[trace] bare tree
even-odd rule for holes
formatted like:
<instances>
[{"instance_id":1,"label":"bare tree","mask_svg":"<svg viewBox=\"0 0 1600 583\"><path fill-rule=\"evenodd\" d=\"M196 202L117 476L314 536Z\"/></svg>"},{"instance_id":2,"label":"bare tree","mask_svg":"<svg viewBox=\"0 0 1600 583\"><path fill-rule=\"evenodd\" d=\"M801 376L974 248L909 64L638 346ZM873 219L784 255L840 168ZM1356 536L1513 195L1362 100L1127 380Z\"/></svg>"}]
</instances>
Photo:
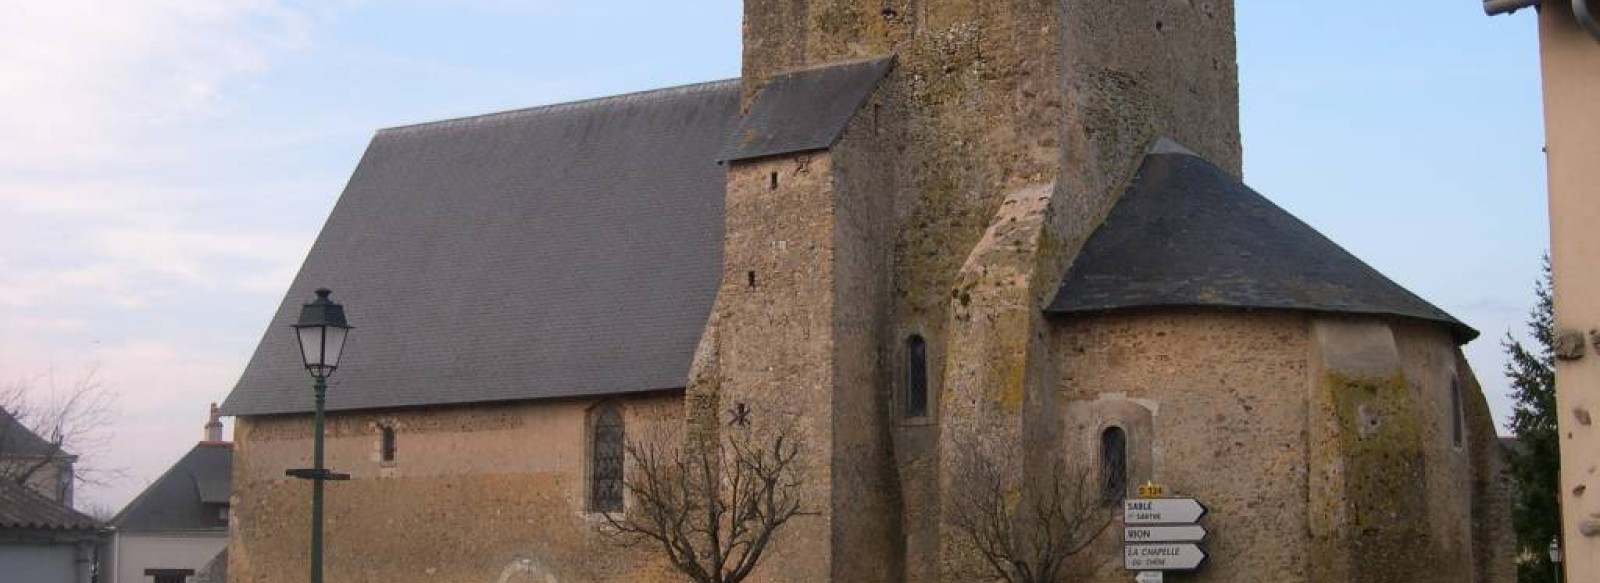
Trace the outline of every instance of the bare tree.
<instances>
[{"instance_id":1,"label":"bare tree","mask_svg":"<svg viewBox=\"0 0 1600 583\"><path fill-rule=\"evenodd\" d=\"M70 501L74 484L102 485L122 475L121 470L100 465L100 459L111 443L109 428L116 416L116 396L101 381L95 369L90 369L63 383L54 371L26 380L16 380L0 386L0 479L38 488L53 486L57 500Z\"/></svg>"},{"instance_id":2,"label":"bare tree","mask_svg":"<svg viewBox=\"0 0 1600 583\"><path fill-rule=\"evenodd\" d=\"M775 533L793 518L807 514L802 501L801 441L791 431L780 431L768 438L753 438L748 429L724 430L723 435L688 444L666 440L630 443L626 449L630 464L624 486L630 499L627 512L607 516L608 532L629 544L655 544L673 566L697 583L738 583L750 575L771 543Z\"/></svg>"},{"instance_id":3,"label":"bare tree","mask_svg":"<svg viewBox=\"0 0 1600 583\"><path fill-rule=\"evenodd\" d=\"M961 448L966 460L952 486L949 524L956 535L964 539L983 561L989 575L1010 583L1059 583L1074 574L1074 558L1090 546L1113 521L1115 507L1106 501L1094 473L1057 461L1040 475L1009 482L1003 467L979 448Z\"/></svg>"}]
</instances>

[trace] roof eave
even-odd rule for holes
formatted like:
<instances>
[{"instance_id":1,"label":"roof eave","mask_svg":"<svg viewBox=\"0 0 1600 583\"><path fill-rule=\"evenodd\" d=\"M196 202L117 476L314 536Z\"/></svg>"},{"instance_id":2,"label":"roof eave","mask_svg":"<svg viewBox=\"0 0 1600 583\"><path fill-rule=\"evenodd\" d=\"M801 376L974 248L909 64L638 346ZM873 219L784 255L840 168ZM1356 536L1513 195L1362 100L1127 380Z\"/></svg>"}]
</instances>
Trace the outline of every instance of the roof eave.
<instances>
[{"instance_id":1,"label":"roof eave","mask_svg":"<svg viewBox=\"0 0 1600 583\"><path fill-rule=\"evenodd\" d=\"M1378 311L1340 310L1300 306L1275 306L1220 303L1150 303L1112 306L1061 308L1045 308L1045 316L1072 316L1102 314L1147 310L1179 309L1256 311L1299 312L1309 314L1364 316L1384 318L1395 318L1441 326L1447 329L1458 345L1464 345L1479 337L1480 333L1469 325L1453 319L1448 320L1411 314Z\"/></svg>"},{"instance_id":2,"label":"roof eave","mask_svg":"<svg viewBox=\"0 0 1600 583\"><path fill-rule=\"evenodd\" d=\"M1522 9L1536 6L1542 3L1542 0L1483 0L1483 7L1486 14L1490 16L1513 13Z\"/></svg>"}]
</instances>

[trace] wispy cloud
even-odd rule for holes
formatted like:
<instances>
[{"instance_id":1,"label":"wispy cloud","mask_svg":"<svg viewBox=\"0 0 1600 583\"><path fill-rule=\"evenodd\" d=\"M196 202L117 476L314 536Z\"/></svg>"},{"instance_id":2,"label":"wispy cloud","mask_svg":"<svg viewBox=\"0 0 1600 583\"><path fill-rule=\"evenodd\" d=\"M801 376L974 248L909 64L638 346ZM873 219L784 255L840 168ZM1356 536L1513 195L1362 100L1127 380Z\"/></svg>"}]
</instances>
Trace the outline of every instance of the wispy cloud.
<instances>
[{"instance_id":1,"label":"wispy cloud","mask_svg":"<svg viewBox=\"0 0 1600 583\"><path fill-rule=\"evenodd\" d=\"M6 63L6 81L0 88L0 146L10 167L53 171L87 163L124 163L171 151L147 146L152 132L202 116L221 115L228 110L223 88L232 81L267 70L276 54L307 44L310 21L299 12L271 0L154 0L106 2L87 0L57 0L50 2L9 2L6 19L0 19L0 62Z\"/></svg>"},{"instance_id":2,"label":"wispy cloud","mask_svg":"<svg viewBox=\"0 0 1600 583\"><path fill-rule=\"evenodd\" d=\"M238 97L285 56L310 45L317 21L327 16L328 4L298 5L281 0L59 0L36 2L0 0L7 14L0 27L0 210L0 358L0 378L23 378L49 368L94 367L123 397L125 413L114 430L136 438L115 440L110 457L154 476L196 437L207 402L223 396L247 356L234 329L216 321L228 303L271 306L305 252L311 234L287 231L268 220L238 220L240 200L262 199L275 186L212 171L219 160L217 128L237 114ZM140 480L86 494L89 500L119 504L137 491Z\"/></svg>"}]
</instances>

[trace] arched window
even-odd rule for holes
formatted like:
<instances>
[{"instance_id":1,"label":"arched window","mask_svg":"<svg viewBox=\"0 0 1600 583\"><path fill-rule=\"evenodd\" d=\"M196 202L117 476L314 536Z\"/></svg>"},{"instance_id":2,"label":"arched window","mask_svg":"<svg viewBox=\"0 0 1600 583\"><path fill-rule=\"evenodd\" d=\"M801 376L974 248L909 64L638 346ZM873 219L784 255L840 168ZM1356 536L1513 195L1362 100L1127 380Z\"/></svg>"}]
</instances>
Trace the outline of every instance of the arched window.
<instances>
[{"instance_id":1,"label":"arched window","mask_svg":"<svg viewBox=\"0 0 1600 583\"><path fill-rule=\"evenodd\" d=\"M919 418L928 416L927 358L925 341L920 335L911 335L906 342L906 377L904 395L904 415L908 418Z\"/></svg>"},{"instance_id":2,"label":"arched window","mask_svg":"<svg viewBox=\"0 0 1600 583\"><path fill-rule=\"evenodd\" d=\"M1113 426L1105 429L1101 437L1101 446L1102 498L1108 502L1118 502L1125 498L1128 480L1127 467L1127 440L1125 431L1120 427Z\"/></svg>"},{"instance_id":3,"label":"arched window","mask_svg":"<svg viewBox=\"0 0 1600 583\"><path fill-rule=\"evenodd\" d=\"M593 419L592 427L590 493L590 510L597 512L615 512L623 510L623 483L625 436L623 418L616 403L607 403L602 405Z\"/></svg>"},{"instance_id":4,"label":"arched window","mask_svg":"<svg viewBox=\"0 0 1600 583\"><path fill-rule=\"evenodd\" d=\"M1458 447L1462 445L1464 440L1464 428L1462 395L1461 394L1459 383L1456 378L1451 378L1450 391L1451 405L1450 412L1451 416L1452 440L1453 445Z\"/></svg>"}]
</instances>

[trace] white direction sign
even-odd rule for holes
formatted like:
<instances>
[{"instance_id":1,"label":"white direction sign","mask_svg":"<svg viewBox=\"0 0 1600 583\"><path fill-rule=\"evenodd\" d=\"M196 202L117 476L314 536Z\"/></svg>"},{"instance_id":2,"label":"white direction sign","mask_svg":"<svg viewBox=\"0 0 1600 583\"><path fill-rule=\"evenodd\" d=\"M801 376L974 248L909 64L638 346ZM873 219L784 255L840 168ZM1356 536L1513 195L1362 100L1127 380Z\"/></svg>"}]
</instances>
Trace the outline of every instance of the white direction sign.
<instances>
[{"instance_id":1,"label":"white direction sign","mask_svg":"<svg viewBox=\"0 0 1600 583\"><path fill-rule=\"evenodd\" d=\"M1145 571L1190 570L1197 569L1207 558L1207 554L1195 544L1183 543L1181 544L1129 544L1125 546L1125 568L1129 570Z\"/></svg>"},{"instance_id":2,"label":"white direction sign","mask_svg":"<svg viewBox=\"0 0 1600 583\"><path fill-rule=\"evenodd\" d=\"M1151 526L1130 526L1124 528L1124 541L1130 543L1179 542L1200 542L1204 540L1207 532L1202 526L1195 524L1187 525Z\"/></svg>"},{"instance_id":3,"label":"white direction sign","mask_svg":"<svg viewBox=\"0 0 1600 583\"><path fill-rule=\"evenodd\" d=\"M1206 513L1206 508L1193 498L1150 498L1148 499L1127 499L1124 503L1124 523L1130 525L1171 524L1179 524L1194 523Z\"/></svg>"},{"instance_id":4,"label":"white direction sign","mask_svg":"<svg viewBox=\"0 0 1600 583\"><path fill-rule=\"evenodd\" d=\"M1160 571L1142 571L1137 574L1135 579L1136 583L1164 583L1164 572Z\"/></svg>"}]
</instances>

